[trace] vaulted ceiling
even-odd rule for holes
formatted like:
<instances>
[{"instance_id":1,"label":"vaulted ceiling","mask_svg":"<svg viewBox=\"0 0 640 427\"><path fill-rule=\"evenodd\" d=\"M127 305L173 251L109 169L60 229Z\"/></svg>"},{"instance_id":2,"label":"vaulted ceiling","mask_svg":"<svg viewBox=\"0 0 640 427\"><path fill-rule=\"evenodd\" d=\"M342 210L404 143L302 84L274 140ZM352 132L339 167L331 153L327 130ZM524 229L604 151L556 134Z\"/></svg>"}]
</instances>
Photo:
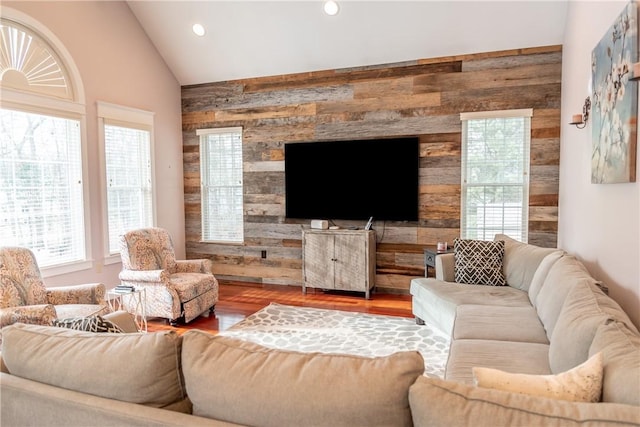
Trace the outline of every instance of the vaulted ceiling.
<instances>
[{"instance_id":1,"label":"vaulted ceiling","mask_svg":"<svg viewBox=\"0 0 640 427\"><path fill-rule=\"evenodd\" d=\"M335 17L323 13L323 0L288 1L129 1L129 6L181 85L188 85L246 78L411 61L416 59L561 44L563 39L568 0L456 1L382 1L338 0L340 11ZM196 36L191 29L194 23L201 23L207 31L203 37Z\"/></svg>"}]
</instances>

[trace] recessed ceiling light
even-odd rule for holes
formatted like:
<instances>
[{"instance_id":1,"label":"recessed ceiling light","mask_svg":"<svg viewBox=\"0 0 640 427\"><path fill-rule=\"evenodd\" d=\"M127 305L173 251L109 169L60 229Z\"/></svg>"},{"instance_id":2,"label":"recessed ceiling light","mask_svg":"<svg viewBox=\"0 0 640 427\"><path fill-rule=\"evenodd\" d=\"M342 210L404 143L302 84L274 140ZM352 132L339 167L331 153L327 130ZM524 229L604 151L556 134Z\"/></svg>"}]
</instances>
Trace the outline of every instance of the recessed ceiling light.
<instances>
[{"instance_id":1,"label":"recessed ceiling light","mask_svg":"<svg viewBox=\"0 0 640 427\"><path fill-rule=\"evenodd\" d=\"M192 29L195 34L199 36L204 36L205 32L205 28L201 24L197 23L193 25Z\"/></svg>"},{"instance_id":2,"label":"recessed ceiling light","mask_svg":"<svg viewBox=\"0 0 640 427\"><path fill-rule=\"evenodd\" d=\"M333 16L337 14L339 10L339 6L336 1L332 0L329 0L324 3L324 9L325 13L331 16Z\"/></svg>"}]
</instances>

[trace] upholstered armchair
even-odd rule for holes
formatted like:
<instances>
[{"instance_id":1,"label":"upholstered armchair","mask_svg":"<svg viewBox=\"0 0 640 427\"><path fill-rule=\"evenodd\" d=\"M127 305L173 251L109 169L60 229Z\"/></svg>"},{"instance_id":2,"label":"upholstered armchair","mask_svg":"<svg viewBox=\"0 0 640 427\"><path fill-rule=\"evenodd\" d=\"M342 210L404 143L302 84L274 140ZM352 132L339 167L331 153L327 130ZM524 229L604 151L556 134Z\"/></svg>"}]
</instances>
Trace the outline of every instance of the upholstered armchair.
<instances>
[{"instance_id":1,"label":"upholstered armchair","mask_svg":"<svg viewBox=\"0 0 640 427\"><path fill-rule=\"evenodd\" d=\"M119 276L122 285L132 285L137 289L144 288L146 295L146 316L165 318L174 326L181 317L186 324L209 310L212 314L218 299L218 282L212 272L212 263L209 259L189 260L176 260L174 249L170 236L166 230L159 228L147 228L129 231L120 237L120 251L122 262L122 270Z\"/></svg>"},{"instance_id":2,"label":"upholstered armchair","mask_svg":"<svg viewBox=\"0 0 640 427\"><path fill-rule=\"evenodd\" d=\"M53 320L74 317L86 317L94 315L103 315L110 312L105 299L105 285L97 283L49 288L45 287L34 255L31 250L21 247L0 247L0 328L17 322L46 325L51 325Z\"/></svg>"}]
</instances>

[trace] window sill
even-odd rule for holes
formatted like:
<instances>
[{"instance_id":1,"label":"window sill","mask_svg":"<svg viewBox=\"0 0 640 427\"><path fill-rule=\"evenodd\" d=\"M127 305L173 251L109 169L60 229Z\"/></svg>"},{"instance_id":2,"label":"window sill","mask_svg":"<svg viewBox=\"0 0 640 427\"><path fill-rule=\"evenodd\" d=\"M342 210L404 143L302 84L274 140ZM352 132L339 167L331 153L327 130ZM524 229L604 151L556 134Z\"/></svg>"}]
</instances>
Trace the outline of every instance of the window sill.
<instances>
[{"instance_id":1,"label":"window sill","mask_svg":"<svg viewBox=\"0 0 640 427\"><path fill-rule=\"evenodd\" d=\"M74 262L53 266L40 268L41 272L43 278L47 278L70 273L91 269L93 266L93 262L88 260Z\"/></svg>"},{"instance_id":2,"label":"window sill","mask_svg":"<svg viewBox=\"0 0 640 427\"><path fill-rule=\"evenodd\" d=\"M121 263L121 258L119 253L117 254L112 254L105 257L103 261L104 265L110 265L114 264Z\"/></svg>"}]
</instances>

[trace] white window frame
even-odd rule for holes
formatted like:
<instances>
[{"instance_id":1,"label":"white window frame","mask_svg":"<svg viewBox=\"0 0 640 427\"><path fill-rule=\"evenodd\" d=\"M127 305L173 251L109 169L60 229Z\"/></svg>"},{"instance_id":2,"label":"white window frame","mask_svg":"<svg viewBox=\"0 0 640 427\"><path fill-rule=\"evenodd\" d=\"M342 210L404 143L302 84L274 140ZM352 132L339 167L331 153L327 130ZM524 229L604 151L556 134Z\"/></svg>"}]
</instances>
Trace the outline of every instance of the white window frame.
<instances>
[{"instance_id":1,"label":"white window frame","mask_svg":"<svg viewBox=\"0 0 640 427\"><path fill-rule=\"evenodd\" d=\"M149 149L151 188L151 210L150 215L151 223L145 224L140 224L140 228L153 226L157 223L156 208L156 201L154 149L154 119L155 113L139 109L98 101L97 106L98 126L101 160L100 158L103 217L103 236L105 257L103 261L105 265L121 262L120 252L111 250L110 246L108 213L108 190L106 156L106 143L105 126L110 125L133 129L148 131L150 135Z\"/></svg>"},{"instance_id":2,"label":"white window frame","mask_svg":"<svg viewBox=\"0 0 640 427\"><path fill-rule=\"evenodd\" d=\"M218 236L210 237L206 235L207 231L206 224L215 220L208 211L205 198L208 188L207 182L208 178L209 159L205 145L206 137L210 135L231 134L239 134L240 138L240 159L242 164L242 151L243 127L229 127L227 128L218 128L202 129L196 130L196 134L199 138L200 158L201 188L201 241L212 243L239 244L244 244L244 185L242 175L242 166L240 172L240 182L238 186L240 187L240 211L234 219L239 227L238 235L234 238L223 239Z\"/></svg>"},{"instance_id":3,"label":"white window frame","mask_svg":"<svg viewBox=\"0 0 640 427\"><path fill-rule=\"evenodd\" d=\"M91 253L91 221L89 205L87 133L86 122L85 94L80 73L72 57L63 44L54 34L39 22L23 12L4 6L0 6L0 15L4 19L15 22L29 30L46 42L56 55L59 63L65 67L69 79L67 83L71 89L66 99L39 92L35 90L24 90L0 85L0 108L78 120L80 124L80 133L81 145L83 214L84 256L82 260L48 266L39 266L43 278L50 277L90 269L93 265Z\"/></svg>"},{"instance_id":4,"label":"white window frame","mask_svg":"<svg viewBox=\"0 0 640 427\"><path fill-rule=\"evenodd\" d=\"M468 191L470 187L480 186L487 187L517 187L522 189L522 200L520 226L520 235L516 236L508 230L504 230L504 217L502 221L502 229L499 233L506 234L525 243L528 242L529 196L530 155L531 133L531 118L533 114L533 109L519 109L517 110L509 110L461 113L460 118L462 122L461 190L461 217L460 230L462 238L475 238L469 234L467 213ZM468 122L474 120L508 119L511 118L521 118L525 119L522 166L522 180L517 183L511 182L482 182L470 184L467 178L467 163L468 148L467 144L468 134ZM485 235L484 239L493 241L494 235ZM477 227L481 231L485 227Z\"/></svg>"}]
</instances>

